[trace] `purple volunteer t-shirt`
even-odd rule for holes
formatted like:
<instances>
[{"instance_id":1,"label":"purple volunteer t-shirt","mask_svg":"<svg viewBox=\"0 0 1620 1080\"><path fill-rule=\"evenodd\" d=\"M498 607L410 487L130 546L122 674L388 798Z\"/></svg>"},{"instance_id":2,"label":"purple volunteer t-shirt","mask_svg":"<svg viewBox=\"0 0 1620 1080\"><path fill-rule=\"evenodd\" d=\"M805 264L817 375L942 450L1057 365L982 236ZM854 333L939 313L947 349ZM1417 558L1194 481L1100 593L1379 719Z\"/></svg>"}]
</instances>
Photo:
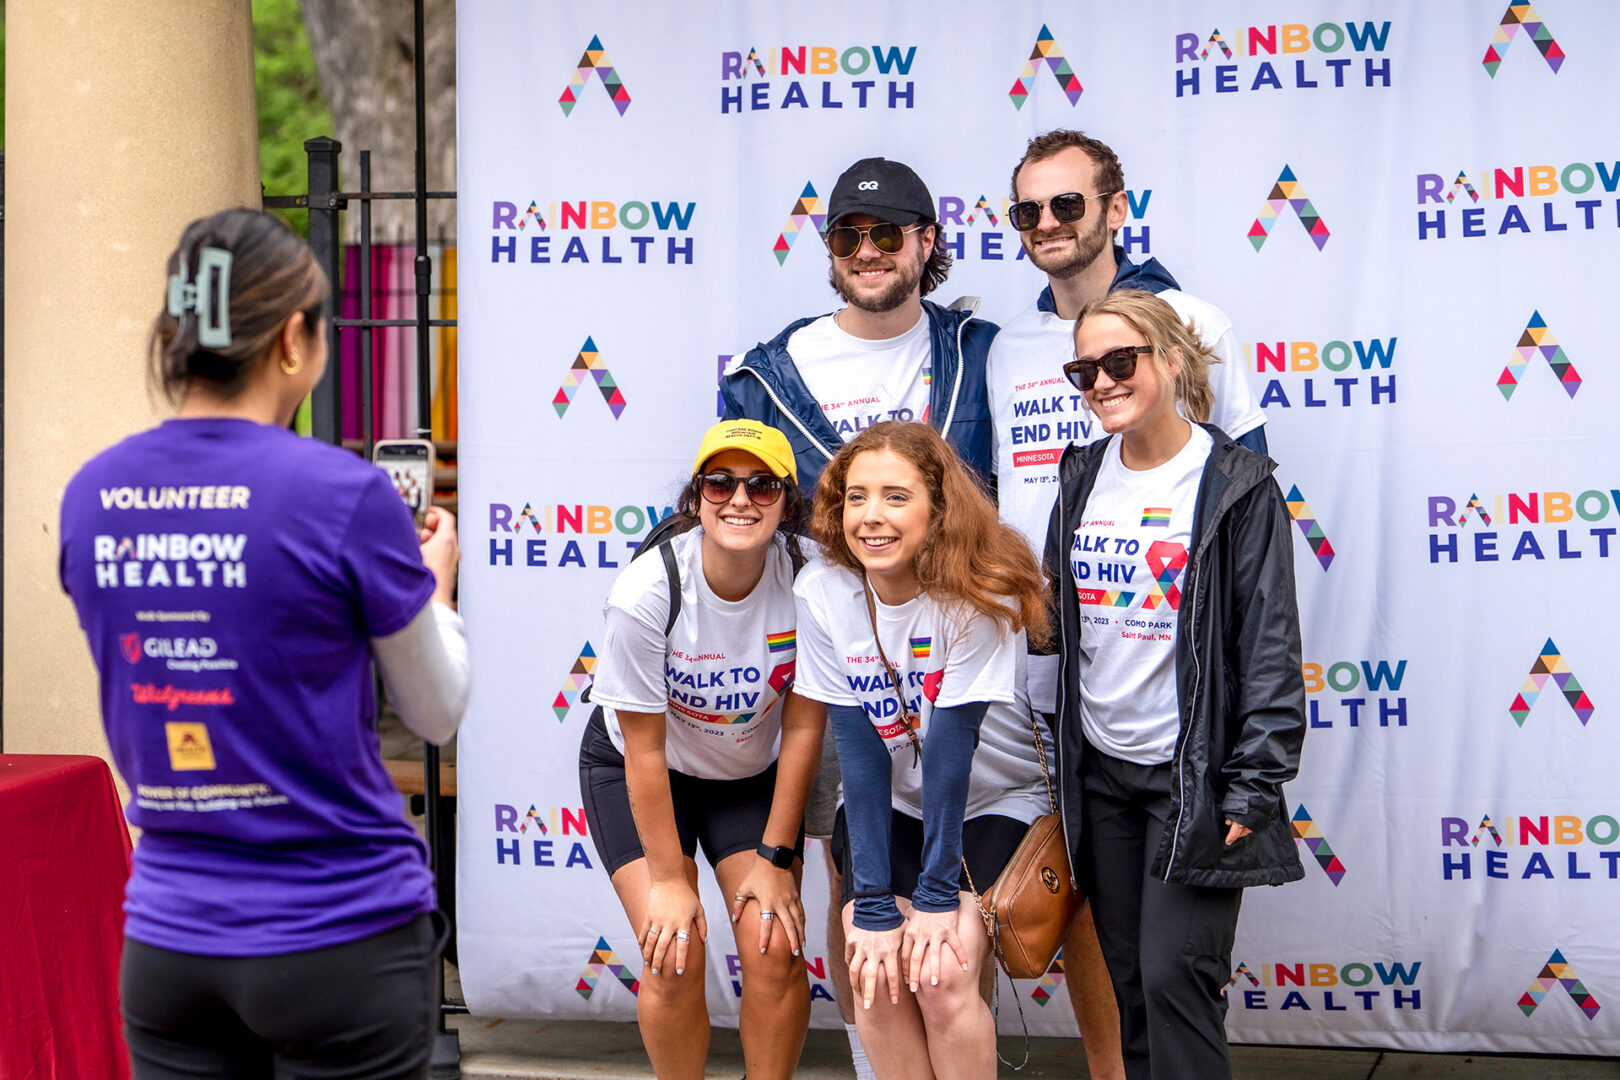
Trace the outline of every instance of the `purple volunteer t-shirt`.
<instances>
[{"instance_id":1,"label":"purple volunteer t-shirt","mask_svg":"<svg viewBox=\"0 0 1620 1080\"><path fill-rule=\"evenodd\" d=\"M422 561L410 515L383 472L346 451L243 419L175 419L123 441L90 461L67 486L62 509L60 571L99 669L102 711L115 762L132 791L127 818L142 830L125 899L128 936L155 947L214 956L270 955L345 943L399 925L436 904L426 854L381 763L367 639L399 632L428 604L434 581Z\"/></svg>"}]
</instances>

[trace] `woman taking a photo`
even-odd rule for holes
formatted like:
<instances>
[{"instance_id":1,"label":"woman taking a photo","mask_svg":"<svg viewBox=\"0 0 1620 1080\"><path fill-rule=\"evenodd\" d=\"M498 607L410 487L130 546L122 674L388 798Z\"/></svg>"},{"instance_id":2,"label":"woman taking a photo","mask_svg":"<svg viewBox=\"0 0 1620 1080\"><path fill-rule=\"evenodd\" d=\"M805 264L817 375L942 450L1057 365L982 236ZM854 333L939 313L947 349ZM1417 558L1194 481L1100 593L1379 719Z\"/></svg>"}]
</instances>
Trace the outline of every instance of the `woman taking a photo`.
<instances>
[{"instance_id":1,"label":"woman taking a photo","mask_svg":"<svg viewBox=\"0 0 1620 1080\"><path fill-rule=\"evenodd\" d=\"M631 562L616 580L605 605L605 638L590 694L599 707L587 726L580 754L581 787L594 842L641 946L644 963L636 1014L655 1075L668 1080L703 1077L710 1031L705 995L706 916L699 897L695 853L700 843L724 893L732 897L731 918L742 974L740 1030L747 1074L757 1080L784 1080L794 1072L809 1023L809 982L801 955L806 920L798 892L802 873L804 806L820 760L825 715L793 692L796 620L792 588L805 505L795 480L794 456L784 434L753 420L717 423L705 436L676 510L681 532Z\"/></svg>"},{"instance_id":2,"label":"woman taking a photo","mask_svg":"<svg viewBox=\"0 0 1620 1080\"><path fill-rule=\"evenodd\" d=\"M1302 874L1280 788L1296 774L1304 728L1304 697L1289 515L1268 458L1243 448L1204 421L1209 412L1208 351L1165 301L1142 291L1119 290L1086 306L1075 325L1075 358L1063 368L1110 438L1064 451L1045 561L1056 590L1061 657L1058 726L1060 788L1071 853L1090 900L1119 1005L1126 1074L1132 1080L1229 1077L1224 1001L1242 887L1296 881Z\"/></svg>"},{"instance_id":3,"label":"woman taking a photo","mask_svg":"<svg viewBox=\"0 0 1620 1080\"><path fill-rule=\"evenodd\" d=\"M843 869L843 912L860 1039L880 1080L994 1076L996 1063L994 1019L979 990L992 948L972 892L990 888L1035 818L1050 811L1025 692L1026 632L1042 638L1047 631L1045 590L1026 542L1007 526L940 435L926 424L886 422L872 426L844 447L821 475L814 500L812 532L826 556L799 577L800 693L825 703L837 743L845 799L835 826L833 850Z\"/></svg>"},{"instance_id":4,"label":"woman taking a photo","mask_svg":"<svg viewBox=\"0 0 1620 1080\"><path fill-rule=\"evenodd\" d=\"M169 261L166 302L153 331L153 379L179 406L177 416L98 455L68 485L62 507L60 569L99 670L101 706L114 761L133 792L127 817L142 833L127 888L121 1001L136 1080L178 1077L308 1076L427 1077L438 1001L433 971L442 941L425 847L406 818L380 757L371 669L375 656L393 705L411 730L439 744L451 738L465 707L468 677L463 627L451 603L459 550L452 516L431 509L422 535L384 472L339 448L294 435L286 426L325 370L327 282L308 247L270 214L238 208L190 224Z\"/></svg>"}]
</instances>

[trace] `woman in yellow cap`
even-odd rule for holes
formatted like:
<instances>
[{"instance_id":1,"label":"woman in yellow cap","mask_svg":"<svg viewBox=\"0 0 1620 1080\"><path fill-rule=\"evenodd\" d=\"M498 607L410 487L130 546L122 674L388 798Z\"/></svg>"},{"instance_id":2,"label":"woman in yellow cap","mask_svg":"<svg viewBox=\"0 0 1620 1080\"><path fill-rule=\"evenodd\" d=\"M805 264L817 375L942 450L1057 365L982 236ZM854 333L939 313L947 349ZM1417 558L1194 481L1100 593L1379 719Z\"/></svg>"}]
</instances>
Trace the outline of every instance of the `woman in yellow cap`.
<instances>
[{"instance_id":1,"label":"woman in yellow cap","mask_svg":"<svg viewBox=\"0 0 1620 1080\"><path fill-rule=\"evenodd\" d=\"M741 1033L747 1074L754 1080L791 1077L809 1024L809 983L801 953L806 925L801 896L804 807L819 763L826 711L792 692L797 652L793 578L802 559L797 538L807 515L791 448L782 432L752 420L731 420L708 429L678 503L672 535L624 568L605 604L605 637L592 687L593 713L580 750L581 788L595 845L639 940L645 964L636 1006L642 1037L656 1075L665 1080L703 1076L710 1032L705 997L706 916L699 897L695 853L700 844L732 906L730 913L742 970Z\"/></svg>"}]
</instances>

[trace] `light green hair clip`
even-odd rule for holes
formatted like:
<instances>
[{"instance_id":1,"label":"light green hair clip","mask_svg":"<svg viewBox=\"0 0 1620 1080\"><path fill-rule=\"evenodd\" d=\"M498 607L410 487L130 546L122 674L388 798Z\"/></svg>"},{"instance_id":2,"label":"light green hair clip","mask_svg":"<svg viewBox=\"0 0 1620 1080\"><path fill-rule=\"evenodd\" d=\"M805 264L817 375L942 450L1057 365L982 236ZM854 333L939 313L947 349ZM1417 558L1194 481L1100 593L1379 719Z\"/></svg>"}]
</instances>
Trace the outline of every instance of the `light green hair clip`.
<instances>
[{"instance_id":1,"label":"light green hair clip","mask_svg":"<svg viewBox=\"0 0 1620 1080\"><path fill-rule=\"evenodd\" d=\"M183 318L187 312L195 312L198 322L198 342L201 347L211 349L228 347L231 342L229 315L230 275L233 256L229 251L205 246L199 250L197 280L194 284L187 280L187 266L182 258L180 272L168 278L167 311L172 317ZM217 293L210 286L211 275L217 273Z\"/></svg>"}]
</instances>

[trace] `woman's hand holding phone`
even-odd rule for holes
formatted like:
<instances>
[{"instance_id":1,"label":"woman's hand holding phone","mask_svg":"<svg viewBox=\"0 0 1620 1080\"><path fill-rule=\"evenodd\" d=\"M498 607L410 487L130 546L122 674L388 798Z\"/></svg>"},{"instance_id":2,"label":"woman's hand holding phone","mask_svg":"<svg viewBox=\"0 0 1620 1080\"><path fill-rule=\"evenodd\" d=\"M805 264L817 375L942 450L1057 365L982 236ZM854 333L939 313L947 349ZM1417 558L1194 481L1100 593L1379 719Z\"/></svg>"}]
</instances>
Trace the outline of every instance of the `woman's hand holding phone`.
<instances>
[{"instance_id":1,"label":"woman's hand holding phone","mask_svg":"<svg viewBox=\"0 0 1620 1080\"><path fill-rule=\"evenodd\" d=\"M427 510L424 526L419 535L423 562L435 577L435 589L432 599L454 608L453 597L460 555L455 516L448 511L438 507L432 507Z\"/></svg>"}]
</instances>

